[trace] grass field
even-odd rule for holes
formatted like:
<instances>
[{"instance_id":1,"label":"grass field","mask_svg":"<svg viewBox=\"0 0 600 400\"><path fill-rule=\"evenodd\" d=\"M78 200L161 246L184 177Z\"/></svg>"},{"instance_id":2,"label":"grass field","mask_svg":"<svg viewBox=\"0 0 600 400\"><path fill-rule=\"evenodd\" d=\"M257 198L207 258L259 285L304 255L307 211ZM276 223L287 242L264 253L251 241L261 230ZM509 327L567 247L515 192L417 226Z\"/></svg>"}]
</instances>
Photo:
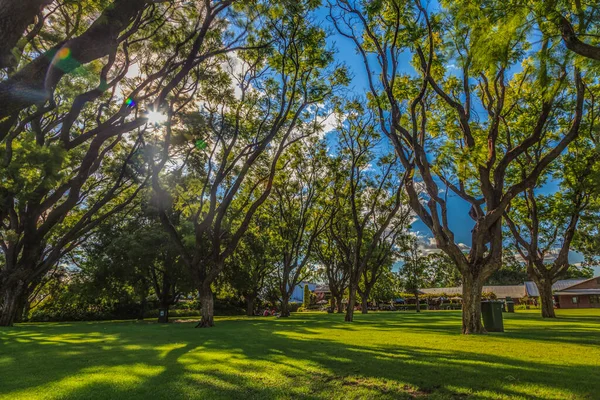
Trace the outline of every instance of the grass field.
<instances>
[{"instance_id":1,"label":"grass field","mask_svg":"<svg viewBox=\"0 0 600 400\"><path fill-rule=\"evenodd\" d=\"M353 324L343 323L343 316L320 313L301 313L287 319L263 318L219 318L215 329L195 329L188 322L163 325L147 322L118 322L23 324L7 329L0 329L0 398L69 398L101 399L132 398L197 398L216 399L291 398L295 399L330 398L514 399L600 399L600 310L559 311L559 320L543 321L536 313L523 311L505 317L506 332L477 336L460 335L460 313L451 311L412 313L378 313L356 316Z\"/></svg>"}]
</instances>

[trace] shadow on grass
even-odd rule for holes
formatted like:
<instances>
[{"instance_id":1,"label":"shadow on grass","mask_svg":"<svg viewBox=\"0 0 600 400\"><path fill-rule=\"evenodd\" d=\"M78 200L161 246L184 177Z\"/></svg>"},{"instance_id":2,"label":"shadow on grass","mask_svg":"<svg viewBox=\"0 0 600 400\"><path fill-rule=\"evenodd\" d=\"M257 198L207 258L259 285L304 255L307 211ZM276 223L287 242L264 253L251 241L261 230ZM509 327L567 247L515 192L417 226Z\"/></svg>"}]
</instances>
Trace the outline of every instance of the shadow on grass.
<instances>
[{"instance_id":1,"label":"shadow on grass","mask_svg":"<svg viewBox=\"0 0 600 400\"><path fill-rule=\"evenodd\" d=\"M464 348L447 348L403 343L403 334L439 335L439 341L464 339L457 330L460 313L432 312L418 315L382 313L358 317L354 324L343 323L339 315L298 314L288 319L256 318L223 321L214 329L198 330L187 324L163 325L125 322L23 325L0 331L0 397L129 398L332 398L462 398L469 395L479 399L512 398L563 398L592 399L600 390L600 370L597 366L532 360L474 351ZM544 327L535 329L536 317L531 315L513 316L520 325L503 336L489 335L490 346L495 338L589 345L598 343L599 325L589 321L559 321L554 324L544 321ZM387 343L369 340L369 335L388 335L393 339L397 330L397 342Z\"/></svg>"}]
</instances>

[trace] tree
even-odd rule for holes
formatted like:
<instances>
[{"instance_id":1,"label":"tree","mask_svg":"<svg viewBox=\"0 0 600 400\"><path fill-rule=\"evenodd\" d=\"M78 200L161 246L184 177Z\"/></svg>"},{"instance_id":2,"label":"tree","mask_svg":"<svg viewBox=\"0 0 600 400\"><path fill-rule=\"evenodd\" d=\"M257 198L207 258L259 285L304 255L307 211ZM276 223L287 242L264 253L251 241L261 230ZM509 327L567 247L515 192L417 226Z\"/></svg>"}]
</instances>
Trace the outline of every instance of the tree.
<instances>
[{"instance_id":1,"label":"tree","mask_svg":"<svg viewBox=\"0 0 600 400\"><path fill-rule=\"evenodd\" d=\"M424 258L420 252L419 245L417 238L408 236L401 252L402 256L403 264L400 270L400 275L403 279L403 285L405 290L415 296L416 302L416 312L419 313L420 311L419 289L423 287L425 270L426 266L424 262Z\"/></svg>"},{"instance_id":2,"label":"tree","mask_svg":"<svg viewBox=\"0 0 600 400\"><path fill-rule=\"evenodd\" d=\"M398 298L402 290L402 283L399 274L390 269L386 268L380 275L372 289L371 294L372 299L378 302L390 302Z\"/></svg>"},{"instance_id":3,"label":"tree","mask_svg":"<svg viewBox=\"0 0 600 400\"><path fill-rule=\"evenodd\" d=\"M167 310L179 301L181 296L192 291L193 287L189 284L190 280L174 246L165 232L152 209L142 202L138 208L128 215L122 215L117 219L112 219L95 230L93 235L83 246L84 251L78 252L79 264L84 264L89 278L98 282L101 287L103 282L114 280L133 287L140 300L140 318L142 320L149 295L152 291L158 301L158 307Z\"/></svg>"},{"instance_id":4,"label":"tree","mask_svg":"<svg viewBox=\"0 0 600 400\"><path fill-rule=\"evenodd\" d=\"M17 47L23 47L18 42L23 41L22 37L28 26L32 24L37 19L36 26L29 32L27 36L33 36L36 29L40 29L44 22L44 8L50 4L53 0L26 0L22 1L10 1L4 2L0 8L0 69L15 65L17 61L14 53Z\"/></svg>"},{"instance_id":5,"label":"tree","mask_svg":"<svg viewBox=\"0 0 600 400\"><path fill-rule=\"evenodd\" d=\"M303 298L303 306L304 308L308 308L311 304L311 292L307 283L304 285Z\"/></svg>"},{"instance_id":6,"label":"tree","mask_svg":"<svg viewBox=\"0 0 600 400\"><path fill-rule=\"evenodd\" d=\"M454 287L462 285L460 273L455 264L449 256L441 252L435 252L424 256L425 271L424 276L425 280L422 287L432 288L439 287Z\"/></svg>"},{"instance_id":7,"label":"tree","mask_svg":"<svg viewBox=\"0 0 600 400\"><path fill-rule=\"evenodd\" d=\"M65 255L85 241L95 227L112 216L132 208L131 202L145 186L148 173L140 159L152 121L171 94L173 104L182 105L189 101L189 75L200 77L212 56L231 50L245 34L245 28L240 26L240 35L225 35L227 28L220 16L228 11L231 1L206 2L200 7L190 4L136 0L116 0L111 3L95 2L83 12L75 2L62 2L56 6L62 9L53 15L51 24L44 24L23 38L26 44L16 72L0 80L0 151L2 167L0 171L0 246L4 258L0 268L0 325L12 325L24 297L35 288L35 283ZM135 64L140 72L138 77L129 77L128 72ZM179 21L183 18L194 22L183 26ZM73 24L70 20L71 15L78 15L78 22ZM247 21L232 14L233 21Z\"/></svg>"},{"instance_id":8,"label":"tree","mask_svg":"<svg viewBox=\"0 0 600 400\"><path fill-rule=\"evenodd\" d=\"M277 259L275 235L273 227L272 217L261 210L244 235L234 253L226 262L225 276L224 278L245 301L248 316L253 316L257 299L265 289L268 284L268 278L275 273Z\"/></svg>"},{"instance_id":9,"label":"tree","mask_svg":"<svg viewBox=\"0 0 600 400\"><path fill-rule=\"evenodd\" d=\"M533 186L543 172L577 136L584 111L585 86L580 70L573 65L569 55L550 45L553 38L541 46L530 46L525 27L509 15L493 12L472 2L443 3L440 14L429 15L420 2L380 1L376 2L339 0L330 3L330 16L338 31L354 43L363 61L368 79L371 104L377 113L381 129L391 142L407 174L404 183L410 206L425 225L432 231L437 247L449 255L461 273L463 286L463 334L482 333L480 301L483 283L502 265L502 217L511 201L520 193ZM456 240L447 218L448 208L447 195L450 191L472 205L468 214L474 223L471 248L466 254ZM508 186L506 178L514 163L529 150L546 143L551 143L527 176ZM401 53L413 54L414 73L403 73ZM557 118L571 122L566 130L554 130L551 122ZM509 69L520 66L522 73L508 74ZM569 108L563 109L564 99L569 99ZM475 118L475 104L481 105Z\"/></svg>"},{"instance_id":10,"label":"tree","mask_svg":"<svg viewBox=\"0 0 600 400\"><path fill-rule=\"evenodd\" d=\"M331 215L333 222L330 232L340 252L342 262L349 273L349 296L345 320L352 323L355 304L360 281L369 263L377 260L377 250L385 243L391 242L408 224L409 209L403 206L403 189L398 159L392 155L376 155L374 151L381 139L376 127L375 116L358 101L351 101L338 110L338 156L333 162L331 170L334 175Z\"/></svg>"},{"instance_id":11,"label":"tree","mask_svg":"<svg viewBox=\"0 0 600 400\"><path fill-rule=\"evenodd\" d=\"M317 238L321 235L326 226L326 218L322 202L325 186L325 179L327 175L326 162L326 149L323 142L319 142L314 138L294 144L282 160L285 165L274 184L273 196L269 204L273 214L277 216L276 226L279 245L280 259L277 264L277 273L281 295L281 317L289 316L288 304L295 287L305 280L311 272L309 268L313 259Z\"/></svg>"},{"instance_id":12,"label":"tree","mask_svg":"<svg viewBox=\"0 0 600 400\"><path fill-rule=\"evenodd\" d=\"M396 255L397 251L396 247L398 238L403 232L403 227L398 229L391 235L385 238L386 240L380 241L363 271L357 288L357 292L361 298L361 307L363 315L368 313L368 302L371 297L373 289L382 275L387 271L391 270L393 260ZM367 231L364 235L368 238L372 233Z\"/></svg>"},{"instance_id":13,"label":"tree","mask_svg":"<svg viewBox=\"0 0 600 400\"><path fill-rule=\"evenodd\" d=\"M572 150L559 160L556 174L560 180L560 191L550 195L536 194L533 188L528 189L515 200L505 215L508 227L514 238L514 246L527 264L527 273L536 284L539 290L542 309L542 318L555 318L552 285L566 273L570 266L569 255L580 217L586 209L594 206L593 197L597 190L597 184L599 168L597 151L585 151L585 145L580 139ZM530 157L535 160L535 154Z\"/></svg>"},{"instance_id":14,"label":"tree","mask_svg":"<svg viewBox=\"0 0 600 400\"><path fill-rule=\"evenodd\" d=\"M527 269L525 264L519 254L519 260L515 255L513 247L509 247L509 250L503 254L503 264L501 268L493 273L487 281L487 285L520 285L528 279Z\"/></svg>"},{"instance_id":15,"label":"tree","mask_svg":"<svg viewBox=\"0 0 600 400\"><path fill-rule=\"evenodd\" d=\"M600 46L596 38L600 27L597 22L597 15L600 10L599 5L592 2L586 3L561 0L553 0L541 2L528 2L541 29L552 35L557 31L567 48L571 51L579 55L592 60L600 61Z\"/></svg>"},{"instance_id":16,"label":"tree","mask_svg":"<svg viewBox=\"0 0 600 400\"><path fill-rule=\"evenodd\" d=\"M349 270L342 261L341 255L331 232L333 228L333 220L328 218L327 226L322 234L318 237L318 243L315 247L315 254L316 258L323 267L324 278L327 283L332 296L331 306L333 311L337 308L337 313L343 313L343 299L349 284Z\"/></svg>"},{"instance_id":17,"label":"tree","mask_svg":"<svg viewBox=\"0 0 600 400\"><path fill-rule=\"evenodd\" d=\"M326 49L324 31L312 24L308 15L314 6L314 2L287 2L276 5L259 5L253 8L262 18L263 30L258 37L267 37L269 45L238 53L236 70L224 71L225 66L219 66L220 72L213 75L210 84L200 86L197 101L203 105L201 111L179 115L169 107L165 135L161 140L162 149L154 162L152 184L162 205L161 221L178 247L183 261L191 274L200 294L202 317L197 327L210 327L214 326L213 293L212 285L224 270L226 261L234 252L258 209L271 194L280 158L289 146L320 130L319 117L323 110L317 105L325 103L330 95L345 78L344 73L332 68L332 52ZM164 210L172 201L195 230L189 241L174 227ZM161 183L181 174L181 182L173 193L166 191ZM183 153L181 167L174 170L165 167L177 155Z\"/></svg>"}]
</instances>

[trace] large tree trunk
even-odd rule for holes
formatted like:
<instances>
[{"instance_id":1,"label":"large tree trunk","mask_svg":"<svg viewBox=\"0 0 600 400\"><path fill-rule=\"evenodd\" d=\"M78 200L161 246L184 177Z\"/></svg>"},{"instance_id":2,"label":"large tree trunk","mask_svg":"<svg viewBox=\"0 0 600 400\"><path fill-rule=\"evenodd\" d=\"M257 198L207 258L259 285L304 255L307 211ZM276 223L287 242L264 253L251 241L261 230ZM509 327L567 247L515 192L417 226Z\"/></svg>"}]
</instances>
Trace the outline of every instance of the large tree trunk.
<instances>
[{"instance_id":1,"label":"large tree trunk","mask_svg":"<svg viewBox=\"0 0 600 400\"><path fill-rule=\"evenodd\" d=\"M475 276L471 274L463 274L463 299L462 322L462 334L480 334L486 332L481 321L481 302L483 282L479 276Z\"/></svg>"},{"instance_id":2,"label":"large tree trunk","mask_svg":"<svg viewBox=\"0 0 600 400\"><path fill-rule=\"evenodd\" d=\"M346 311L345 320L347 322L352 322L353 320L354 309L356 301L356 295L357 289L355 288L350 288L349 298Z\"/></svg>"},{"instance_id":3,"label":"large tree trunk","mask_svg":"<svg viewBox=\"0 0 600 400\"><path fill-rule=\"evenodd\" d=\"M80 66L105 57L117 48L121 33L151 1L145 0L115 0L112 4L108 5L99 17L91 24L87 30L77 37L71 39L65 43L58 44L33 60L8 79L0 83L0 118L8 116L32 105L45 102L63 76L75 70ZM62 48L67 48L70 52L69 57L62 59L55 57Z\"/></svg>"},{"instance_id":4,"label":"large tree trunk","mask_svg":"<svg viewBox=\"0 0 600 400\"><path fill-rule=\"evenodd\" d=\"M342 313L344 312L343 301L343 295L340 295L337 299L337 313Z\"/></svg>"},{"instance_id":5,"label":"large tree trunk","mask_svg":"<svg viewBox=\"0 0 600 400\"><path fill-rule=\"evenodd\" d=\"M254 310L255 296L253 296L247 295L249 296L245 296L246 304L246 315L249 316L254 316Z\"/></svg>"},{"instance_id":6,"label":"large tree trunk","mask_svg":"<svg viewBox=\"0 0 600 400\"><path fill-rule=\"evenodd\" d=\"M22 37L28 25L34 23L35 17L53 0L4 0L0 2L0 68L4 68L15 63L12 51Z\"/></svg>"},{"instance_id":7,"label":"large tree trunk","mask_svg":"<svg viewBox=\"0 0 600 400\"><path fill-rule=\"evenodd\" d=\"M200 296L201 308L201 319L196 328L208 328L214 326L214 299L212 290L209 283L208 285L203 285L199 292Z\"/></svg>"},{"instance_id":8,"label":"large tree trunk","mask_svg":"<svg viewBox=\"0 0 600 400\"><path fill-rule=\"evenodd\" d=\"M364 298L362 295L361 298L361 310L362 314L367 314L368 312L368 298L365 294Z\"/></svg>"},{"instance_id":9,"label":"large tree trunk","mask_svg":"<svg viewBox=\"0 0 600 400\"><path fill-rule=\"evenodd\" d=\"M336 308L336 299L333 295L330 301L330 307L332 312L334 312Z\"/></svg>"},{"instance_id":10,"label":"large tree trunk","mask_svg":"<svg viewBox=\"0 0 600 400\"><path fill-rule=\"evenodd\" d=\"M281 310L280 317L288 317L290 316L289 305L289 297L291 297L287 294L283 294L282 296L281 305Z\"/></svg>"},{"instance_id":11,"label":"large tree trunk","mask_svg":"<svg viewBox=\"0 0 600 400\"><path fill-rule=\"evenodd\" d=\"M539 291L541 304L542 314L542 318L556 318L553 301L552 284L552 280L548 279L534 279Z\"/></svg>"},{"instance_id":12,"label":"large tree trunk","mask_svg":"<svg viewBox=\"0 0 600 400\"><path fill-rule=\"evenodd\" d=\"M2 307L0 310L0 326L12 326L15 321L20 310L21 297L22 297L25 285L20 281L16 283L6 283L0 292L0 304Z\"/></svg>"},{"instance_id":13,"label":"large tree trunk","mask_svg":"<svg viewBox=\"0 0 600 400\"><path fill-rule=\"evenodd\" d=\"M19 322L23 322L26 308L27 310L29 309L28 302L29 304L28 293L24 290L22 294L21 293L20 298L17 305L17 309L14 322L19 323Z\"/></svg>"}]
</instances>

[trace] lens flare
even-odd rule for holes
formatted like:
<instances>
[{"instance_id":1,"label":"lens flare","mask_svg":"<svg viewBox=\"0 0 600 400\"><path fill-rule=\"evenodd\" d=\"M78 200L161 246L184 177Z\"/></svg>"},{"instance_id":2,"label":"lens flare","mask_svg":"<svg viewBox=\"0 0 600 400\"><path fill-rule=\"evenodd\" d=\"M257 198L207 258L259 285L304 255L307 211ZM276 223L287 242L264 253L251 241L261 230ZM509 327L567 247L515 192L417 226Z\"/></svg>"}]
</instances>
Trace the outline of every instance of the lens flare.
<instances>
[{"instance_id":1,"label":"lens flare","mask_svg":"<svg viewBox=\"0 0 600 400\"><path fill-rule=\"evenodd\" d=\"M200 139L195 142L196 149L197 148L201 150L202 150L206 149L207 145L208 144L204 141Z\"/></svg>"},{"instance_id":2,"label":"lens flare","mask_svg":"<svg viewBox=\"0 0 600 400\"><path fill-rule=\"evenodd\" d=\"M148 119L148 123L149 123L155 126L159 126L167 121L167 116L164 114L157 111L148 111L146 117Z\"/></svg>"},{"instance_id":3,"label":"lens flare","mask_svg":"<svg viewBox=\"0 0 600 400\"><path fill-rule=\"evenodd\" d=\"M131 98L127 98L125 102L126 106L130 108L134 108L136 105L135 101Z\"/></svg>"},{"instance_id":4,"label":"lens flare","mask_svg":"<svg viewBox=\"0 0 600 400\"><path fill-rule=\"evenodd\" d=\"M57 53L57 57L61 60L65 60L69 58L71 54L71 50L69 48L65 47L63 48L61 48Z\"/></svg>"}]
</instances>

